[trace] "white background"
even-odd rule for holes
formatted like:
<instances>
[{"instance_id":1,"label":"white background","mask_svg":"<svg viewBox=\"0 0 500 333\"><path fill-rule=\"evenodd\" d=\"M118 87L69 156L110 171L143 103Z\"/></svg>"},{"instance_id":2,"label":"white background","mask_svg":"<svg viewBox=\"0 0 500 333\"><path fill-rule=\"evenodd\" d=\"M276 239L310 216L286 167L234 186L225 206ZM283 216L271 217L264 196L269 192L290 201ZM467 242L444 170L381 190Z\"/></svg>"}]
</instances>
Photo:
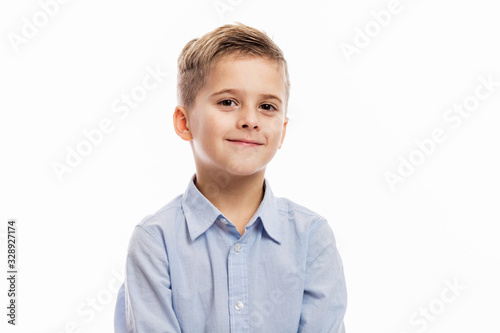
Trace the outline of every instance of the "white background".
<instances>
[{"instance_id":1,"label":"white background","mask_svg":"<svg viewBox=\"0 0 500 333\"><path fill-rule=\"evenodd\" d=\"M176 59L185 43L223 24L238 21L266 31L285 52L292 82L287 139L266 172L276 195L285 196L326 216L334 230L344 263L349 295L346 323L348 333L499 332L500 286L499 198L500 86L496 86L455 129L443 117L453 105L472 101L480 76L500 82L499 10L491 0L458 1L402 0L386 26L376 25L373 13L389 7L389 1L292 1L230 0L230 9L219 15L212 1L117 1L69 1L45 22L39 1L3 1L0 6L0 157L0 219L1 277L6 273L6 232L8 219L17 218L19 242L18 326L6 324L7 282L3 277L0 284L1 332L111 332L116 292L133 226L185 190L194 169L189 145L174 134L171 118L176 102ZM59 180L53 168L54 162L65 163L68 147L74 149L86 139L82 132L94 129L107 117L114 126L81 162ZM112 111L112 104L141 84L148 66L170 73L126 118ZM411 155L422 163L391 189L384 175L388 172L397 174L401 156L407 160ZM436 144L429 156L419 153L415 141L429 139L436 128L444 130L447 140ZM11 41L14 34L22 36L23 26L38 19L38 31L15 47ZM340 46L357 42L357 53L346 57ZM358 35L366 28L371 29L367 41ZM466 289L449 290L449 284L457 283ZM430 307L427 319L418 313Z\"/></svg>"}]
</instances>

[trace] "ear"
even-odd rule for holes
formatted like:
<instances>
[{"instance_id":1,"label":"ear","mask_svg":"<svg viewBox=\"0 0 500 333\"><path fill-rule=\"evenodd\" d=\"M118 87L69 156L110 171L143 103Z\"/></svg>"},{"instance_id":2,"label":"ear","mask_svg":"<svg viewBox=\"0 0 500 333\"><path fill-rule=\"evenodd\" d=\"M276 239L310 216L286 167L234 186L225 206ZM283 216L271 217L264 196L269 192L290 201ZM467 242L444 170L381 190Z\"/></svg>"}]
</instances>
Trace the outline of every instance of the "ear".
<instances>
[{"instance_id":1,"label":"ear","mask_svg":"<svg viewBox=\"0 0 500 333\"><path fill-rule=\"evenodd\" d=\"M188 113L186 108L182 106L176 106L173 116L173 123L175 131L179 137L186 141L191 141L192 139L192 135L190 131L189 126Z\"/></svg>"},{"instance_id":2,"label":"ear","mask_svg":"<svg viewBox=\"0 0 500 333\"><path fill-rule=\"evenodd\" d=\"M283 130L282 135L278 149L280 149L282 145L286 134L286 130L289 119L288 117L285 117L285 120L283 124Z\"/></svg>"}]
</instances>

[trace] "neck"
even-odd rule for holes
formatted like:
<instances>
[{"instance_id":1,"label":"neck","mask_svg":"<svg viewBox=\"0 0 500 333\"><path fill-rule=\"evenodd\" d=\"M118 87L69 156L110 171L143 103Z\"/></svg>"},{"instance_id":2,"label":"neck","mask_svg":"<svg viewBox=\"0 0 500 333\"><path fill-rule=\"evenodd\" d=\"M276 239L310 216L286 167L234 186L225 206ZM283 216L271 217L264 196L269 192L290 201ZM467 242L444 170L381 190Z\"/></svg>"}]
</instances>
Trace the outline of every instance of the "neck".
<instances>
[{"instance_id":1,"label":"neck","mask_svg":"<svg viewBox=\"0 0 500 333\"><path fill-rule=\"evenodd\" d=\"M209 174L197 171L196 176L196 186L200 192L234 224L235 224L240 234L244 234L244 229L259 206L263 198L264 170L249 176L236 176L221 172L217 172Z\"/></svg>"}]
</instances>

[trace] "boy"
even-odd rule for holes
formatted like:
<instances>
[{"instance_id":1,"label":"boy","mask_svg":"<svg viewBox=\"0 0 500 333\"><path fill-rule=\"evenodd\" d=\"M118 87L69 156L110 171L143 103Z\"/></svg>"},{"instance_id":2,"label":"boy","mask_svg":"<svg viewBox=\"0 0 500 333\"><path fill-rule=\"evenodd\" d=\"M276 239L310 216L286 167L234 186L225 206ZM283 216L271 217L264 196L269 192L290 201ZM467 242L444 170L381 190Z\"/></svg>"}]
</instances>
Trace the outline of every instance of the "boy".
<instances>
[{"instance_id":1,"label":"boy","mask_svg":"<svg viewBox=\"0 0 500 333\"><path fill-rule=\"evenodd\" d=\"M216 333L235 332L345 332L343 321L347 299L343 269L332 231L326 220L309 210L286 199L274 197L268 181L264 177L266 167L283 143L288 122L286 114L289 91L287 64L279 47L264 33L242 24L223 26L187 44L180 54L178 64L178 103L173 118L176 133L191 144L196 170L185 192L137 225L130 241L126 267L126 279L119 293L115 314L115 332L212 332Z\"/></svg>"}]
</instances>

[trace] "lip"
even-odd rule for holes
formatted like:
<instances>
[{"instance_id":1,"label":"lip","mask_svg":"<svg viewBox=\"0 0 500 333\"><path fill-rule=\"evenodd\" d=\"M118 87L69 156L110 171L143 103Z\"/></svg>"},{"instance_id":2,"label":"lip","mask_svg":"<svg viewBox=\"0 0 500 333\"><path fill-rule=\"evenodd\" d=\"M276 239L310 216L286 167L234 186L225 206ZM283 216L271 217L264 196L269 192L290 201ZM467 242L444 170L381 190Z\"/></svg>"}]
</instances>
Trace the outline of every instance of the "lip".
<instances>
[{"instance_id":1,"label":"lip","mask_svg":"<svg viewBox=\"0 0 500 333\"><path fill-rule=\"evenodd\" d=\"M264 144L257 141L242 139L227 139L229 142L234 144L243 146L256 147L261 146Z\"/></svg>"}]
</instances>

